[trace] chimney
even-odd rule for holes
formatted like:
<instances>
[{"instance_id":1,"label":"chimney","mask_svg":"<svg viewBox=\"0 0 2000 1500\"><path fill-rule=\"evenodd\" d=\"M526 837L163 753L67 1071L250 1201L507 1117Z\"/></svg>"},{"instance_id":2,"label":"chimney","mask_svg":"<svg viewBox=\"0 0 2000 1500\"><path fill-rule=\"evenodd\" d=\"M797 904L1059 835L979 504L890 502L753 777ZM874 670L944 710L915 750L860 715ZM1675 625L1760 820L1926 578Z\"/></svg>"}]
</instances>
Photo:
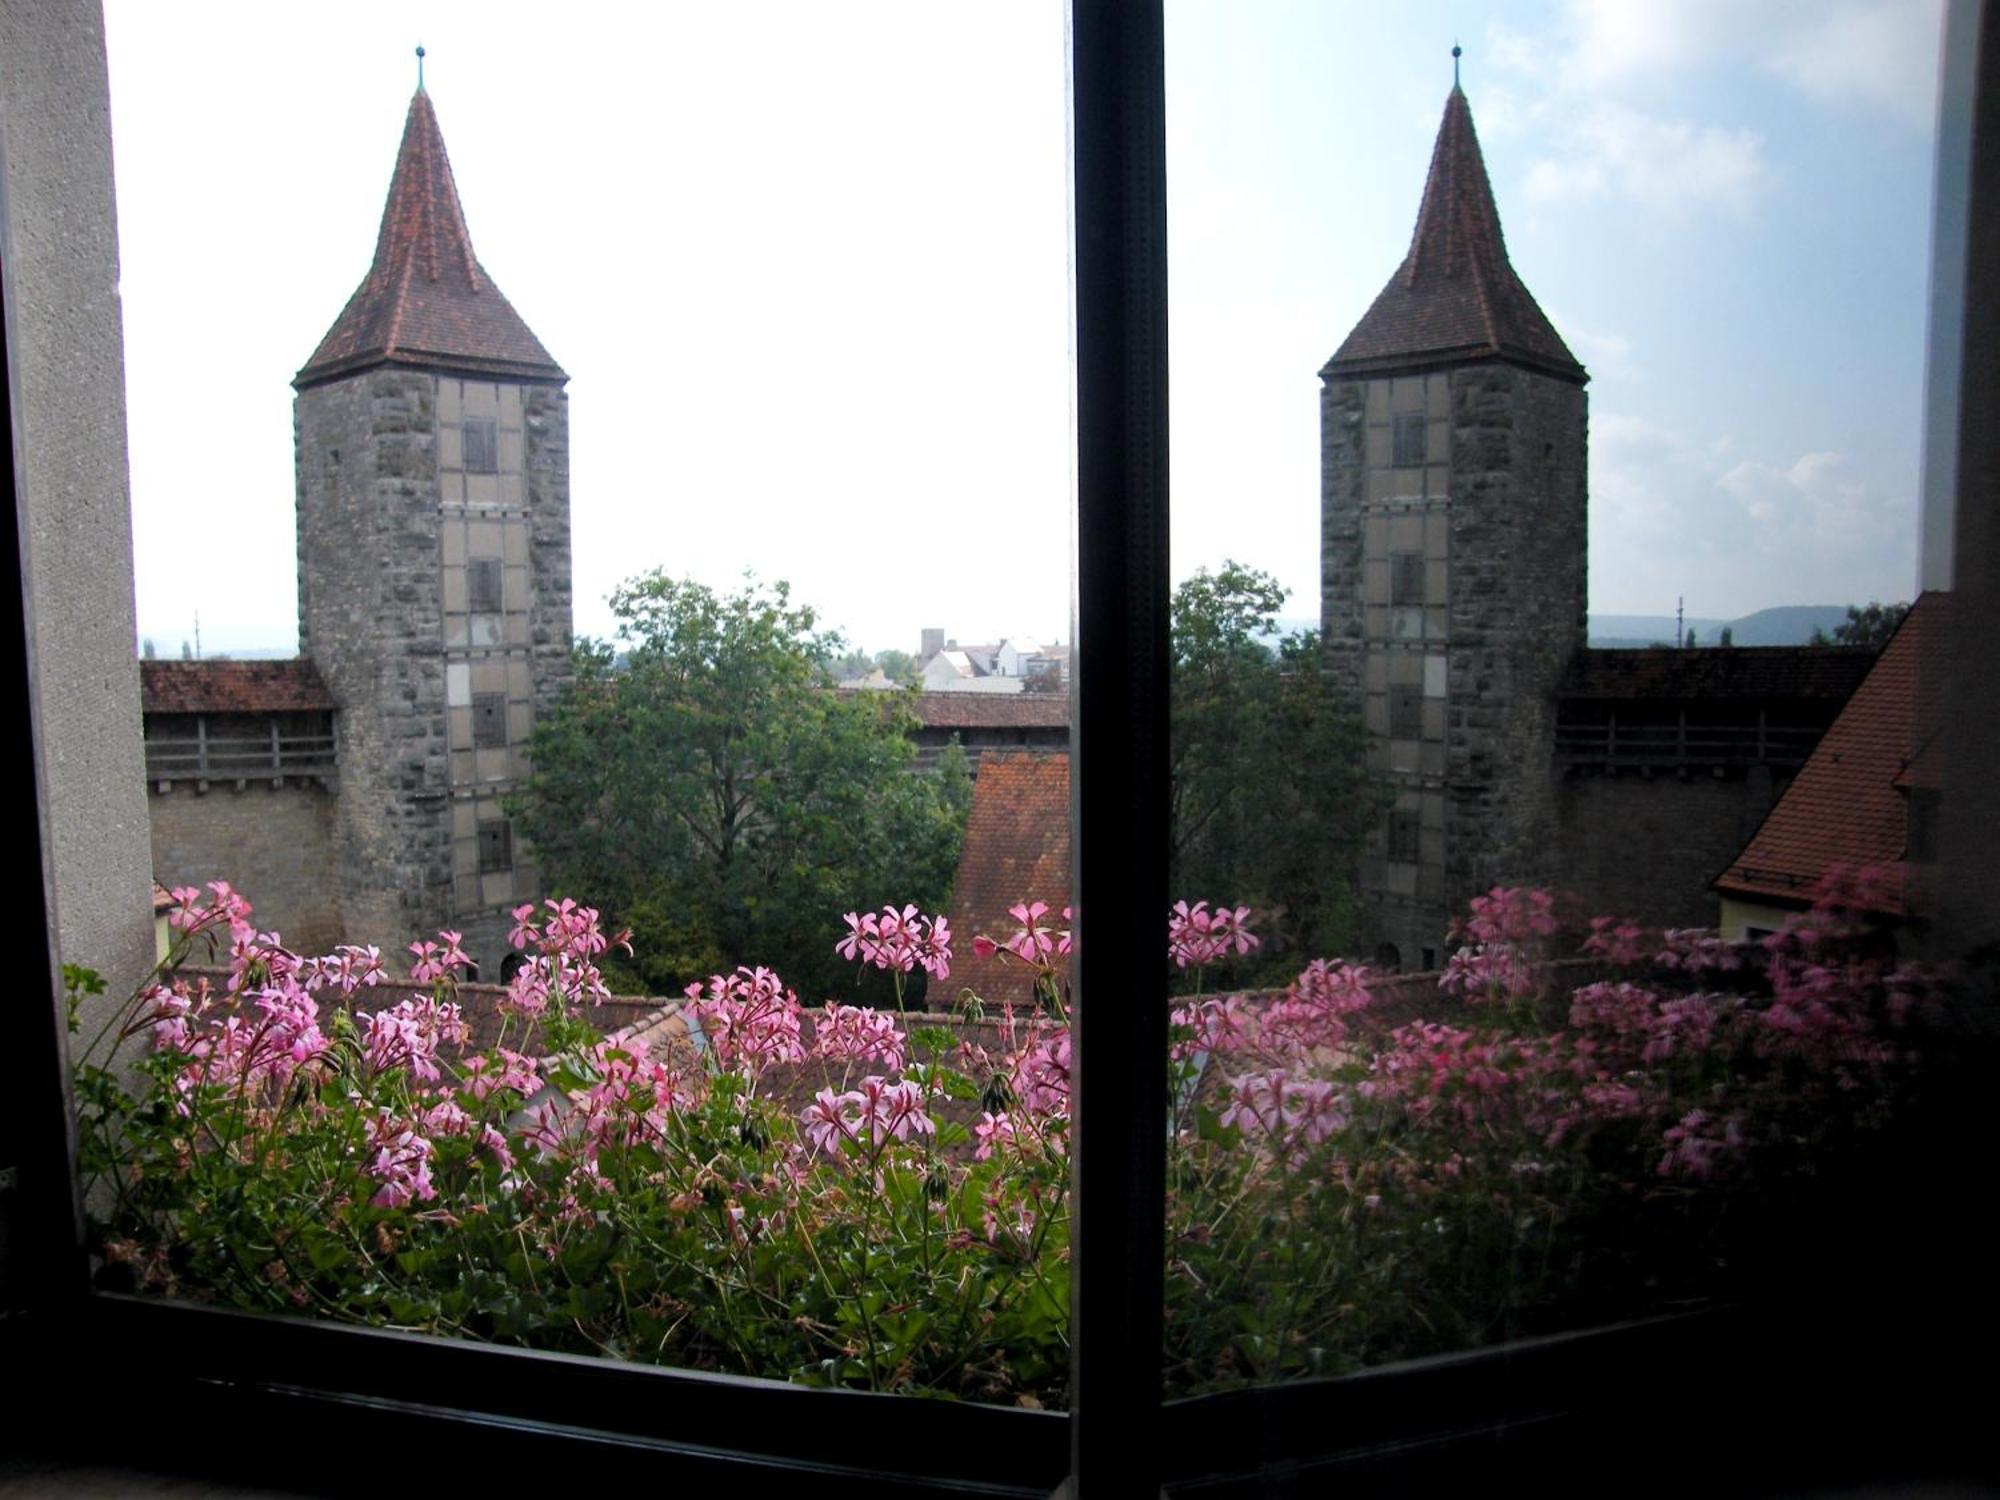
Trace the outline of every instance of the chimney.
<instances>
[{"instance_id":1,"label":"chimney","mask_svg":"<svg viewBox=\"0 0 2000 1500\"><path fill-rule=\"evenodd\" d=\"M924 628L921 632L920 660L928 660L944 649L945 635L943 628Z\"/></svg>"}]
</instances>

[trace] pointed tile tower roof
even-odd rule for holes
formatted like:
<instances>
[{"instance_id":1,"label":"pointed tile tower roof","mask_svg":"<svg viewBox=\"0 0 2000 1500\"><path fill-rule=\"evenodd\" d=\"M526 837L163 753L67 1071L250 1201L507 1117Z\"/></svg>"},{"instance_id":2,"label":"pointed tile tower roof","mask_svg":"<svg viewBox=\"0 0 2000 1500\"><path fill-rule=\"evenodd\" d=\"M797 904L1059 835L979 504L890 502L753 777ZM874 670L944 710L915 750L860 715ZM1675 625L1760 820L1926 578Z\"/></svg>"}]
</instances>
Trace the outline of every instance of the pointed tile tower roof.
<instances>
[{"instance_id":1,"label":"pointed tile tower roof","mask_svg":"<svg viewBox=\"0 0 2000 1500\"><path fill-rule=\"evenodd\" d=\"M380 363L398 363L516 379L565 381L566 375L496 287L474 254L439 126L428 95L420 85L411 102L370 270L293 383L300 390Z\"/></svg>"},{"instance_id":2,"label":"pointed tile tower roof","mask_svg":"<svg viewBox=\"0 0 2000 1500\"><path fill-rule=\"evenodd\" d=\"M1588 377L1511 267L1466 97L1456 84L1447 100L1412 241L1404 262L1323 370L1324 377L1386 373L1497 358L1580 383Z\"/></svg>"}]
</instances>

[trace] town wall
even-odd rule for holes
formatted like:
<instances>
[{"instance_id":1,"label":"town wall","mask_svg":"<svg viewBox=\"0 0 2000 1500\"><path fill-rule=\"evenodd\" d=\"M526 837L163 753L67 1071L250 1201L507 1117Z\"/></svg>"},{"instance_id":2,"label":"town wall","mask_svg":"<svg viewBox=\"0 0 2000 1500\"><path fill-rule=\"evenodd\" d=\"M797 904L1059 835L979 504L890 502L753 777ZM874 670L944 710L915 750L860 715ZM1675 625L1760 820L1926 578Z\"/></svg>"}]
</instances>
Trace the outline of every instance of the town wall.
<instances>
[{"instance_id":1,"label":"town wall","mask_svg":"<svg viewBox=\"0 0 2000 1500\"><path fill-rule=\"evenodd\" d=\"M317 782L249 783L240 790L219 782L200 792L191 780L148 795L154 877L170 889L224 878L251 902L259 930L279 932L285 946L302 954L322 954L346 939L336 886L326 877L335 867L333 847L336 797Z\"/></svg>"},{"instance_id":2,"label":"town wall","mask_svg":"<svg viewBox=\"0 0 2000 1500\"><path fill-rule=\"evenodd\" d=\"M1559 775L1553 781L1556 830L1554 867L1548 872L1551 883L1578 896L1591 913L1634 917L1652 926L1716 926L1719 900L1710 885L1743 849L1790 779L1761 766L1754 768L1717 777L1707 768L1693 768L1684 777L1674 772Z\"/></svg>"}]
</instances>

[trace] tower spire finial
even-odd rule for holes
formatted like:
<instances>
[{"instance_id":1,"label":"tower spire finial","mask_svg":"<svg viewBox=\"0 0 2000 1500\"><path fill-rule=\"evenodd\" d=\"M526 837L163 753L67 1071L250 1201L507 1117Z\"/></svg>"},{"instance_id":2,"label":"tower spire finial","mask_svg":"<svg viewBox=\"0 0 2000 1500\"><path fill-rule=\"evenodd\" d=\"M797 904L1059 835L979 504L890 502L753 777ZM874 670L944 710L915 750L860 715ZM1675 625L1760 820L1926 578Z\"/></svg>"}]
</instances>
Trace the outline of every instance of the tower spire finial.
<instances>
[{"instance_id":1,"label":"tower spire finial","mask_svg":"<svg viewBox=\"0 0 2000 1500\"><path fill-rule=\"evenodd\" d=\"M417 79L417 88L420 93L424 90L424 61L426 54L426 49L420 43L415 49L415 54L418 66Z\"/></svg>"},{"instance_id":2,"label":"tower spire finial","mask_svg":"<svg viewBox=\"0 0 2000 1500\"><path fill-rule=\"evenodd\" d=\"M1451 52L1453 60L1454 76L1454 90L1460 88L1459 67L1459 62L1462 52L1462 48L1455 39Z\"/></svg>"}]
</instances>

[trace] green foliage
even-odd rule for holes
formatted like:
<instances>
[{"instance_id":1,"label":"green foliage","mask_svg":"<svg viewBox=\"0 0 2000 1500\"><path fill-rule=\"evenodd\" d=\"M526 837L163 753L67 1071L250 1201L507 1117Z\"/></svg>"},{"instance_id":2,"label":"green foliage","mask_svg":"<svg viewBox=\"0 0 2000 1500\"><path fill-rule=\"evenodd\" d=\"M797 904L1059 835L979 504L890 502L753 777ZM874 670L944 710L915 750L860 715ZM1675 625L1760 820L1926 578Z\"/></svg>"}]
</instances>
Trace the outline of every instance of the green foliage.
<instances>
[{"instance_id":1,"label":"green foliage","mask_svg":"<svg viewBox=\"0 0 2000 1500\"><path fill-rule=\"evenodd\" d=\"M1364 767L1362 729L1322 669L1320 640L1304 631L1267 646L1286 593L1272 576L1228 561L1217 573L1201 571L1178 587L1173 600L1172 891L1189 899L1227 900L1252 906L1263 916L1259 972L1290 975L1302 955L1340 952L1353 939L1351 869L1377 804Z\"/></svg>"},{"instance_id":2,"label":"green foliage","mask_svg":"<svg viewBox=\"0 0 2000 1500\"><path fill-rule=\"evenodd\" d=\"M1887 605L1872 601L1864 607L1847 606L1845 622L1837 626L1829 638L1823 630L1816 627L1810 644L1821 645L1881 646L1886 644L1909 611L1909 603L1892 603Z\"/></svg>"},{"instance_id":3,"label":"green foliage","mask_svg":"<svg viewBox=\"0 0 2000 1500\"><path fill-rule=\"evenodd\" d=\"M908 686L915 685L918 680L919 670L916 658L910 653L891 648L878 651L872 660L891 680Z\"/></svg>"},{"instance_id":4,"label":"green foliage","mask_svg":"<svg viewBox=\"0 0 2000 1500\"><path fill-rule=\"evenodd\" d=\"M614 926L630 925L643 955L629 978L660 994L740 963L766 963L807 993L852 992L857 979L824 936L828 913L879 905L891 898L941 908L955 870L970 789L962 757L936 778L912 774L909 711L895 694L843 697L830 692L824 663L839 661L842 643L779 583L725 594L657 572L629 581L611 597L619 628L616 641L578 644L575 683L532 740L533 773L509 808L555 889L591 893Z\"/></svg>"}]
</instances>

